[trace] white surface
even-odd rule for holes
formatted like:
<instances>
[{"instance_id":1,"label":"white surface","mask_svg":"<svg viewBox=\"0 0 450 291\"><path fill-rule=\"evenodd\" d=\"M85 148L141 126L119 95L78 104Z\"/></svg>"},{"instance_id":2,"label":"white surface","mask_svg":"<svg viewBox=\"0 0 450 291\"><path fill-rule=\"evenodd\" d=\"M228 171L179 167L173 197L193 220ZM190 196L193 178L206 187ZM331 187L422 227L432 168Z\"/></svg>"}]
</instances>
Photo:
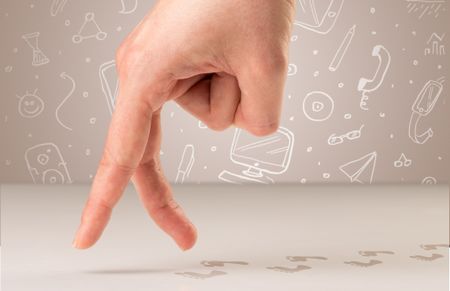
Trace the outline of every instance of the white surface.
<instances>
[{"instance_id":1,"label":"white surface","mask_svg":"<svg viewBox=\"0 0 450 291\"><path fill-rule=\"evenodd\" d=\"M57 187L7 186L2 188L2 291L43 290L47 291L60 290L178 290L182 291L221 290L406 290L448 290L448 252L447 247L429 251L420 248L422 244L448 244L448 214L449 196L447 187L312 187L290 186L256 187L188 186L175 188L176 197L198 228L199 240L193 250L184 253L150 221L133 190L129 189L116 208L109 225L98 244L86 251L72 249L71 244L88 190L86 186ZM202 280L185 277L176 273L195 272L203 275L214 270L227 274ZM200 262L206 260L243 261L249 265L228 264L223 267L205 267ZM383 263L365 268L344 264L350 261L369 262L372 258ZM311 268L292 273L277 272L269 267L293 268L299 265L305 265ZM318 256L326 258L294 263L286 259L287 256ZM395 253L369 257L362 257L358 251L387 251ZM433 253L439 257L433 261L420 261L410 256L431 256Z\"/></svg>"}]
</instances>

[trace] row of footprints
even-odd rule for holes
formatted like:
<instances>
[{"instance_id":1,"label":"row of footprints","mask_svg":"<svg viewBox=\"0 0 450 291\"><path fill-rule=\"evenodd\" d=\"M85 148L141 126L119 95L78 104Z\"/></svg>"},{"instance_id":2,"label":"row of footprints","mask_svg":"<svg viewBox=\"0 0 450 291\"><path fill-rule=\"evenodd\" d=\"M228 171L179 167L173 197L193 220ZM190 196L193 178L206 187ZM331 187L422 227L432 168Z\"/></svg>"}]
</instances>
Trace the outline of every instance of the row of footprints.
<instances>
[{"instance_id":1,"label":"row of footprints","mask_svg":"<svg viewBox=\"0 0 450 291\"><path fill-rule=\"evenodd\" d=\"M226 275L227 272L217 270L213 270L205 273L191 272L177 272L173 274L195 279L206 279ZM300 264L294 267L286 267L280 266L266 267L266 269L286 273L295 273L311 269L312 267ZM202 261L200 264L206 267L223 267L228 264L245 266L250 264L248 262L240 261ZM328 258L321 256L287 256L286 259L291 262L297 263L301 262L318 261L327 261ZM377 259L371 259L368 261L346 261L344 264L356 267L367 268L382 264L383 262ZM411 259L427 262L432 262L445 257L444 255L433 252L431 255L418 255L410 256ZM395 255L395 252L391 251L359 251L358 254L363 257L370 258L391 255ZM443 248L447 249L450 246L447 244L425 244L420 246L422 250L429 251L433 251Z\"/></svg>"}]
</instances>

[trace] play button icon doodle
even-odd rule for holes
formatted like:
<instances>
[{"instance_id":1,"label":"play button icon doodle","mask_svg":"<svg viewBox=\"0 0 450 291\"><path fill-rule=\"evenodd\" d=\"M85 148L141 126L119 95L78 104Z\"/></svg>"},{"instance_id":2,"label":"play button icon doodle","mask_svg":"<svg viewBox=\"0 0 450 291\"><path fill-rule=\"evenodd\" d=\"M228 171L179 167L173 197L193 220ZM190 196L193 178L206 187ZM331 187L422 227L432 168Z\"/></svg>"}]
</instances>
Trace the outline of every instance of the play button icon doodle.
<instances>
[{"instance_id":1,"label":"play button icon doodle","mask_svg":"<svg viewBox=\"0 0 450 291\"><path fill-rule=\"evenodd\" d=\"M312 121L321 122L326 120L330 118L333 113L334 109L334 100L327 94L323 92L319 91L315 91L308 93L303 102L303 111L305 115L308 119Z\"/></svg>"}]
</instances>

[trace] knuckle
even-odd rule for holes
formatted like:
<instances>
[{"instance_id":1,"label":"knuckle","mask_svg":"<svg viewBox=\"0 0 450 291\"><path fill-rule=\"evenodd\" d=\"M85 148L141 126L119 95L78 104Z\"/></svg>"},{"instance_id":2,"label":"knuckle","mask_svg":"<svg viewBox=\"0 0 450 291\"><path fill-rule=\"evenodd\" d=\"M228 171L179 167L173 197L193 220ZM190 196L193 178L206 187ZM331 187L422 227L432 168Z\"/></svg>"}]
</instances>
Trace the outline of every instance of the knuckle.
<instances>
[{"instance_id":1,"label":"knuckle","mask_svg":"<svg viewBox=\"0 0 450 291\"><path fill-rule=\"evenodd\" d=\"M173 210L178 208L180 207L178 203L171 197L164 200L158 205L158 209L169 209Z\"/></svg>"},{"instance_id":2,"label":"knuckle","mask_svg":"<svg viewBox=\"0 0 450 291\"><path fill-rule=\"evenodd\" d=\"M272 76L275 74L282 74L286 71L288 66L288 61L289 63L287 52L281 49L263 49L257 54L254 66L255 72L263 76Z\"/></svg>"},{"instance_id":3,"label":"knuckle","mask_svg":"<svg viewBox=\"0 0 450 291\"><path fill-rule=\"evenodd\" d=\"M142 58L145 57L145 50L139 45L133 42L128 41L124 41L119 47L116 52L115 61L116 59L116 66L119 73L127 73L131 71L131 69L136 67L136 65L142 62Z\"/></svg>"},{"instance_id":4,"label":"knuckle","mask_svg":"<svg viewBox=\"0 0 450 291\"><path fill-rule=\"evenodd\" d=\"M113 156L110 152L108 148L106 148L103 156L100 161L100 166L105 168L108 169L113 169L116 171L118 171L123 174L128 175L134 172L137 166L135 165L130 164L130 161L132 161L132 154L127 155L123 153L119 155Z\"/></svg>"}]
</instances>

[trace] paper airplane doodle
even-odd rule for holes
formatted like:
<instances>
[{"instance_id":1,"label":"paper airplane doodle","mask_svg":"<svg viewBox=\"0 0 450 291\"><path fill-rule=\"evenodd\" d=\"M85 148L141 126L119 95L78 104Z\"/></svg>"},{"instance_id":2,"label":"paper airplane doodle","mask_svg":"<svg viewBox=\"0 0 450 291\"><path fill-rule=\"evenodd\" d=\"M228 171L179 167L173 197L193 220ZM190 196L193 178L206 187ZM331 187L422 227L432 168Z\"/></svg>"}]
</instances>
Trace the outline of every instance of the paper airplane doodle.
<instances>
[{"instance_id":1,"label":"paper airplane doodle","mask_svg":"<svg viewBox=\"0 0 450 291\"><path fill-rule=\"evenodd\" d=\"M363 184L367 181L369 184L372 183L377 159L377 152L372 152L360 158L347 163L339 167L340 171L344 173L350 180L353 183L357 182Z\"/></svg>"}]
</instances>

